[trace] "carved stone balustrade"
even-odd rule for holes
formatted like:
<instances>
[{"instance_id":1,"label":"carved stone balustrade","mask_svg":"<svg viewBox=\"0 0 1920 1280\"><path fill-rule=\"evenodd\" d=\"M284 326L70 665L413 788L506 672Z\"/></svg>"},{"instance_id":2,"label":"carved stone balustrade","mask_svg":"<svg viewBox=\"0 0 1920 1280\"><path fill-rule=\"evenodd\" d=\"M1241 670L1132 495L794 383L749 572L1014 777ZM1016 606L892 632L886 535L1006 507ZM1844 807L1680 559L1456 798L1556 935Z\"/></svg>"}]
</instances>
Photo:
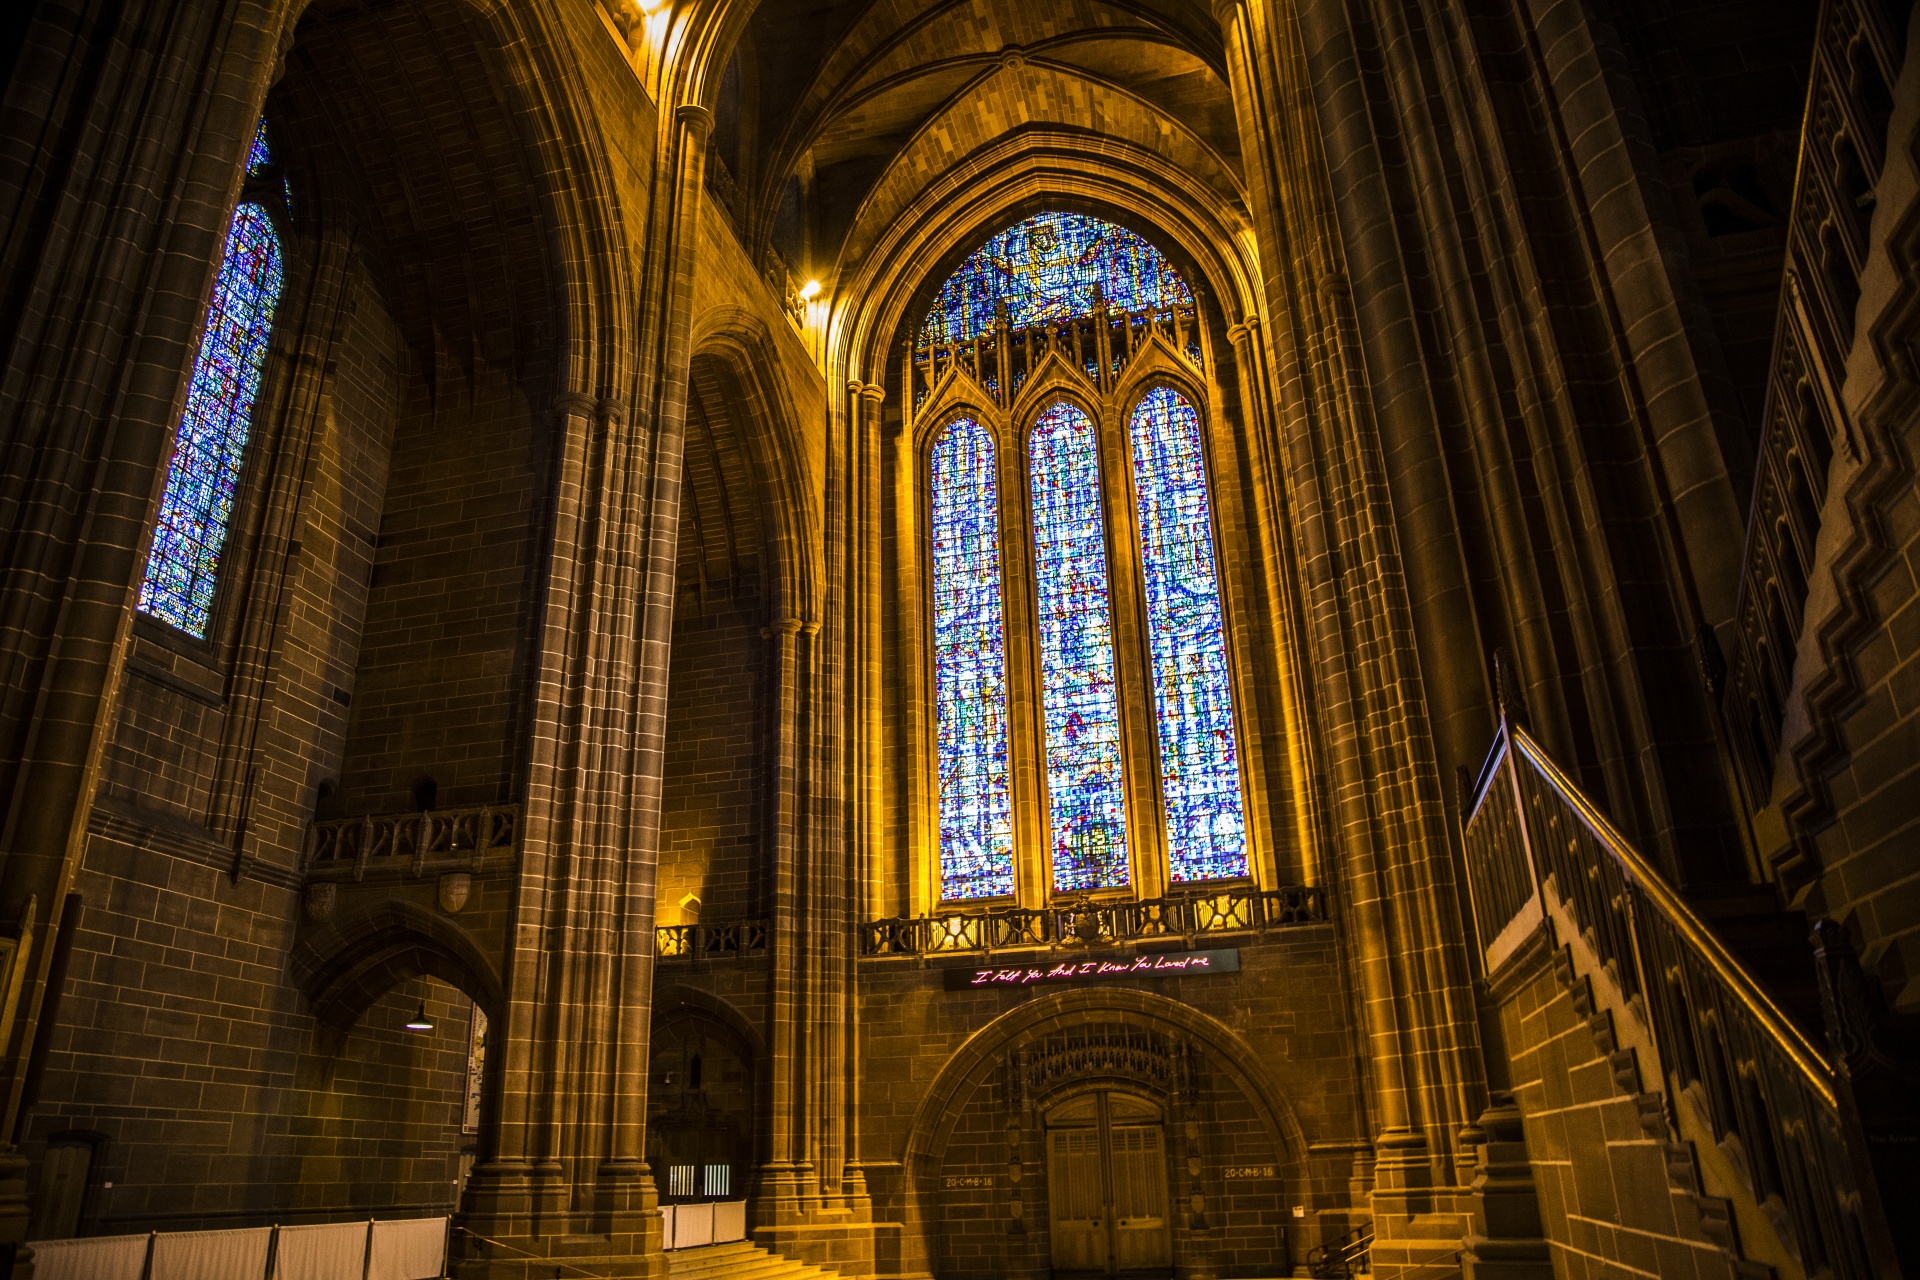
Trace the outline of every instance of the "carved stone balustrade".
<instances>
[{"instance_id":1,"label":"carved stone balustrade","mask_svg":"<svg viewBox=\"0 0 1920 1280\"><path fill-rule=\"evenodd\" d=\"M1263 891L1245 885L1160 899L1068 902L1041 910L954 912L919 918L895 918L873 921L861 926L861 955L894 956L1116 943L1135 939L1168 937L1192 939L1239 933L1260 933L1273 928L1324 923L1328 919L1325 890L1316 886L1289 886Z\"/></svg>"}]
</instances>

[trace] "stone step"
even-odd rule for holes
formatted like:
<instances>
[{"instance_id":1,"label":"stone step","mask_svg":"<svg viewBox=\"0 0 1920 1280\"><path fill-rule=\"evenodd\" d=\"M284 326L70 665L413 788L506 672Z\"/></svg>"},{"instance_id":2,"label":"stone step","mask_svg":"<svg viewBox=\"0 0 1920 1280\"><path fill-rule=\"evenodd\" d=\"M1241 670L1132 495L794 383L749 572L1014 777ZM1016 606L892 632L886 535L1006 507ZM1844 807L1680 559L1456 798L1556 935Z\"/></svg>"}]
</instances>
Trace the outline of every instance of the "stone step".
<instances>
[{"instance_id":1,"label":"stone step","mask_svg":"<svg viewBox=\"0 0 1920 1280\"><path fill-rule=\"evenodd\" d=\"M785 1258L747 1242L734 1242L667 1252L668 1273L671 1280L825 1280L837 1274L824 1268Z\"/></svg>"}]
</instances>

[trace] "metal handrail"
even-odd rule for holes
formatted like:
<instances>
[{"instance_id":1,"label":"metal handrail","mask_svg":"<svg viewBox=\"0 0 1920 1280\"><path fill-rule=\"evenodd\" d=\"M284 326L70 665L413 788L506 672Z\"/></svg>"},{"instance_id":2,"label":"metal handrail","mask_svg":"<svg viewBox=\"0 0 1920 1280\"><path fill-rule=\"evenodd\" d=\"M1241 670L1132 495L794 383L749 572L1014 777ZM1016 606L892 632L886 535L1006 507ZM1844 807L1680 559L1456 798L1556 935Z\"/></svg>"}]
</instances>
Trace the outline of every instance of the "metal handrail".
<instances>
[{"instance_id":1,"label":"metal handrail","mask_svg":"<svg viewBox=\"0 0 1920 1280\"><path fill-rule=\"evenodd\" d=\"M1829 1107L1837 1107L1833 1071L1828 1062L1695 913L1667 884L1519 725L1511 725L1512 742L1556 792L1578 814L1601 844L1615 857L1634 884L1749 1009L1768 1036L1788 1055Z\"/></svg>"},{"instance_id":2,"label":"metal handrail","mask_svg":"<svg viewBox=\"0 0 1920 1280\"><path fill-rule=\"evenodd\" d=\"M1463 809L1470 900L1486 972L1495 978L1544 931L1551 941L1556 920L1570 927L1600 969L1587 976L1610 987L1648 1037L1651 1059L1641 1061L1665 1101L1657 1125L1682 1132L1697 1114L1699 1141L1721 1150L1735 1178L1744 1182L1761 1214L1808 1274L1862 1280L1873 1275L1885 1233L1871 1189L1861 1187L1836 1070L1684 901L1503 707L1496 741Z\"/></svg>"}]
</instances>

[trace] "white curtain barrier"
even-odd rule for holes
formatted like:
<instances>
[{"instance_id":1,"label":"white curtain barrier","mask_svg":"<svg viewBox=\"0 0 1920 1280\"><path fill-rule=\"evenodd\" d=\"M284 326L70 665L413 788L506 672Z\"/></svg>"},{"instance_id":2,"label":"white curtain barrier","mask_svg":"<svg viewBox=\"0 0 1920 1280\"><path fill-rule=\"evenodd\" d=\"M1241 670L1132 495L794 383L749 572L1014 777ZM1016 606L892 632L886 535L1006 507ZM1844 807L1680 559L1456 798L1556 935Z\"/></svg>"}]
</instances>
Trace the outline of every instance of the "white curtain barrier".
<instances>
[{"instance_id":1,"label":"white curtain barrier","mask_svg":"<svg viewBox=\"0 0 1920 1280\"><path fill-rule=\"evenodd\" d=\"M745 1200L734 1201L662 1206L664 1248L671 1250L746 1240Z\"/></svg>"},{"instance_id":2,"label":"white curtain barrier","mask_svg":"<svg viewBox=\"0 0 1920 1280\"><path fill-rule=\"evenodd\" d=\"M139 1235L33 1242L36 1280L433 1280L445 1274L448 1218L374 1221L193 1232L157 1232Z\"/></svg>"}]
</instances>

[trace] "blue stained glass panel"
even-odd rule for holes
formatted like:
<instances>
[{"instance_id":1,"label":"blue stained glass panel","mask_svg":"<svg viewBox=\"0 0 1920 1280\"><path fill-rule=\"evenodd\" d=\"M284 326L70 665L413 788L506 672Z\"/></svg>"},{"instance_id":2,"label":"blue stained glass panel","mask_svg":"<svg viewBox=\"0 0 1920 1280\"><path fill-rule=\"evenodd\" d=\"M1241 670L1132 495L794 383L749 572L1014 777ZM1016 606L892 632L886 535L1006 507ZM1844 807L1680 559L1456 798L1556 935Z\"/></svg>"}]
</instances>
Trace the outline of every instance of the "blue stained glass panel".
<instances>
[{"instance_id":1,"label":"blue stained glass panel","mask_svg":"<svg viewBox=\"0 0 1920 1280\"><path fill-rule=\"evenodd\" d=\"M197 637L206 635L220 561L284 272L280 240L265 210L256 203L242 203L233 217L187 394L139 600L141 610ZM256 155L264 149L264 134L255 143Z\"/></svg>"},{"instance_id":2,"label":"blue stained glass panel","mask_svg":"<svg viewBox=\"0 0 1920 1280\"><path fill-rule=\"evenodd\" d=\"M942 287L921 330L920 344L963 341L993 327L997 304L1005 303L1011 326L1039 325L1093 312L1096 287L1114 309L1136 310L1190 303L1193 297L1187 285L1156 247L1133 232L1104 220L1072 213L1046 211L999 232L965 260Z\"/></svg>"},{"instance_id":3,"label":"blue stained glass panel","mask_svg":"<svg viewBox=\"0 0 1920 1280\"><path fill-rule=\"evenodd\" d=\"M272 162L272 156L267 138L265 121L263 119L258 122L255 135L250 146L247 170L248 176L259 176Z\"/></svg>"},{"instance_id":4,"label":"blue stained glass panel","mask_svg":"<svg viewBox=\"0 0 1920 1280\"><path fill-rule=\"evenodd\" d=\"M1050 407L1035 424L1030 440L1030 486L1032 494L1052 877L1055 890L1070 891L1127 885L1130 877L1114 649L1096 431L1085 412L1063 401Z\"/></svg>"},{"instance_id":5,"label":"blue stained glass panel","mask_svg":"<svg viewBox=\"0 0 1920 1280\"><path fill-rule=\"evenodd\" d=\"M1014 892L1004 631L994 442L989 431L970 418L951 422L933 447L931 461L934 637L942 899L955 900L1010 895Z\"/></svg>"},{"instance_id":6,"label":"blue stained glass panel","mask_svg":"<svg viewBox=\"0 0 1920 1280\"><path fill-rule=\"evenodd\" d=\"M1148 634L1171 873L1176 882L1248 875L1246 820L1238 770L1236 732L1200 420L1192 404L1180 393L1164 385L1148 392L1133 413L1131 435L1143 560Z\"/></svg>"}]
</instances>

